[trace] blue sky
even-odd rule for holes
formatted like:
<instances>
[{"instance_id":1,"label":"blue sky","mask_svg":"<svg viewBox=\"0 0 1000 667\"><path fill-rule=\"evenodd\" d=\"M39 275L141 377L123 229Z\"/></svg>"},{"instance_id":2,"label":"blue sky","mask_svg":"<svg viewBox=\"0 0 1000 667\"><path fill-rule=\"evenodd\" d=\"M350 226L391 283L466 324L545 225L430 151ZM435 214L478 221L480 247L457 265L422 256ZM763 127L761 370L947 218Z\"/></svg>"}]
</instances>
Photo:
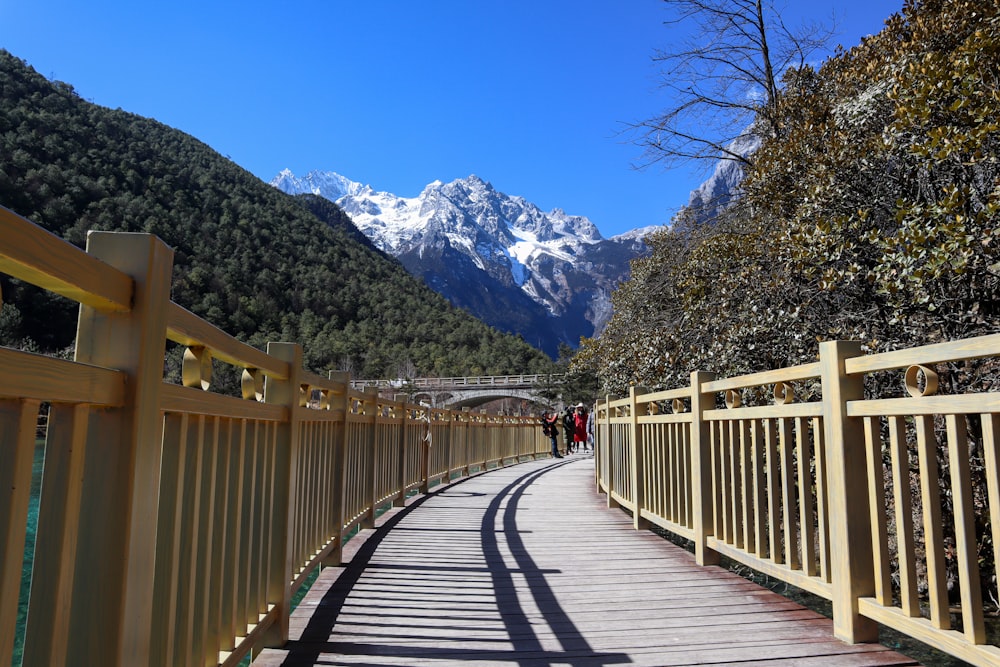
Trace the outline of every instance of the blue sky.
<instances>
[{"instance_id":1,"label":"blue sky","mask_svg":"<svg viewBox=\"0 0 1000 667\"><path fill-rule=\"evenodd\" d=\"M588 216L606 236L667 221L707 174L697 168L635 170L642 151L620 134L625 124L652 117L666 105L651 55L678 38L661 0L510 0L492 3L463 0L306 0L292 3L216 0L162 2L50 0L0 0L0 45L48 77L69 83L88 101L154 118L198 138L267 182L285 167L300 175L314 169L329 170L400 196L416 196L428 182L477 175L507 194L522 196L546 210L558 207L570 214ZM902 0L789 0L785 5L789 19L838 20L838 42L849 48L881 28L885 18L902 7Z\"/></svg>"}]
</instances>

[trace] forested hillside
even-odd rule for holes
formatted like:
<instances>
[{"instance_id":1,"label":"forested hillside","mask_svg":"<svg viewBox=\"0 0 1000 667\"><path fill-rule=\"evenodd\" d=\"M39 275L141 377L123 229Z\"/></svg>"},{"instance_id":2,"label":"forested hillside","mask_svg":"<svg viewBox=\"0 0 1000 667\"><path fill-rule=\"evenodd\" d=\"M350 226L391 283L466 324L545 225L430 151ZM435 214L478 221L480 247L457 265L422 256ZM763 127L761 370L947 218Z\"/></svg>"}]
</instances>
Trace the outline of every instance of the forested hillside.
<instances>
[{"instance_id":1,"label":"forested hillside","mask_svg":"<svg viewBox=\"0 0 1000 667\"><path fill-rule=\"evenodd\" d=\"M906 4L881 33L825 62L818 70L806 67L788 71L771 107L762 143L747 169L741 197L713 226L693 224L683 220L647 239L653 255L633 263L632 279L614 294L615 316L599 340L587 341L575 365L594 369L612 394L624 393L631 382L655 388L685 385L692 370L714 371L727 376L814 361L820 339L864 340L869 350L879 351L997 332L1000 312L1000 79L1000 4L967 0L923 0Z\"/></svg>"},{"instance_id":2,"label":"forested hillside","mask_svg":"<svg viewBox=\"0 0 1000 667\"><path fill-rule=\"evenodd\" d=\"M550 360L520 339L502 334L459 310L406 273L401 265L371 247L336 206L313 200L299 201L274 189L192 137L149 119L87 103L68 84L48 81L16 57L0 49L0 204L81 247L89 229L154 233L175 249L173 300L237 337L261 348L267 340L297 340L304 345L306 366L318 372L344 367L355 376L394 376L405 366L419 374L453 375L548 371ZM54 351L71 345L75 331L76 307L2 277L3 309L0 313L0 343Z\"/></svg>"}]
</instances>

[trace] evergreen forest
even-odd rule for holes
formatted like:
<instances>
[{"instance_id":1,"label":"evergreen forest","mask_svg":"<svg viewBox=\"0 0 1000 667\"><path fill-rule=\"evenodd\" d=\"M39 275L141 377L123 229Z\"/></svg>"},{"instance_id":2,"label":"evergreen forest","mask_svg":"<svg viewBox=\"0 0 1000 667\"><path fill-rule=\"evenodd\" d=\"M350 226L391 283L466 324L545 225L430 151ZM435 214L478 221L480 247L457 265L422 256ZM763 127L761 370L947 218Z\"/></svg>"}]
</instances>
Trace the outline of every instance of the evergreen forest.
<instances>
[{"instance_id":1,"label":"evergreen forest","mask_svg":"<svg viewBox=\"0 0 1000 667\"><path fill-rule=\"evenodd\" d=\"M453 376L551 372L552 360L519 338L497 331L455 307L409 274L398 262L375 249L334 204L308 196L294 198L278 191L192 137L150 119L86 102L66 83L48 80L14 55L0 49L0 204L81 248L89 230L145 232L157 235L175 250L172 300L237 338L261 349L267 341L288 340L302 343L306 368L320 374L332 369L349 370L353 377ZM0 313L0 344L45 352L66 352L74 340L77 307L72 303L0 275L3 303Z\"/></svg>"}]
</instances>

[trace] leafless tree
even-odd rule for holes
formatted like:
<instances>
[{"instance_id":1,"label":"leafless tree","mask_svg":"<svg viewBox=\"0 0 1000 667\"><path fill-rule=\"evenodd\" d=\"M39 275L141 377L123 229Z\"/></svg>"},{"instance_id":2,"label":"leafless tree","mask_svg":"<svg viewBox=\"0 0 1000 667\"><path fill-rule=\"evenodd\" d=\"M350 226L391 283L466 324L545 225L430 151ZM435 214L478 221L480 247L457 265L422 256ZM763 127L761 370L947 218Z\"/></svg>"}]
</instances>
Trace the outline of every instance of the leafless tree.
<instances>
[{"instance_id":1,"label":"leafless tree","mask_svg":"<svg viewBox=\"0 0 1000 667\"><path fill-rule=\"evenodd\" d=\"M761 138L778 135L781 130L775 109L783 74L790 69L802 68L817 50L827 44L833 33L833 28L814 23L795 30L789 28L772 2L759 0L664 0L671 11L671 18L664 23L686 36L668 48L657 50L652 60L660 64L661 86L670 92L670 106L656 117L629 126L637 136L636 142L645 149L642 167L657 163L672 166L694 160L712 164L721 159L748 165L751 157L739 148L755 134Z\"/></svg>"},{"instance_id":2,"label":"leafless tree","mask_svg":"<svg viewBox=\"0 0 1000 667\"><path fill-rule=\"evenodd\" d=\"M411 359L405 358L395 366L395 377L401 379L409 381L415 379L418 374L417 368Z\"/></svg>"},{"instance_id":3,"label":"leafless tree","mask_svg":"<svg viewBox=\"0 0 1000 667\"><path fill-rule=\"evenodd\" d=\"M356 363L354 358L348 355L342 355L337 362L337 370L347 372L353 376L359 365Z\"/></svg>"}]
</instances>

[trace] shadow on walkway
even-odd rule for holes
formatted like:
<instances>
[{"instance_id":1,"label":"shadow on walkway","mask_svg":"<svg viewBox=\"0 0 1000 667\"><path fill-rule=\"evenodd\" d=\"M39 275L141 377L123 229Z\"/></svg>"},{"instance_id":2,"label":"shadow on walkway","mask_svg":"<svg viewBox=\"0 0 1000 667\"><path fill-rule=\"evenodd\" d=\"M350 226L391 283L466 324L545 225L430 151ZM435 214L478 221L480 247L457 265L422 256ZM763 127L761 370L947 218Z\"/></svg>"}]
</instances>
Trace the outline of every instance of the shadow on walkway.
<instances>
[{"instance_id":1,"label":"shadow on walkway","mask_svg":"<svg viewBox=\"0 0 1000 667\"><path fill-rule=\"evenodd\" d=\"M442 495L484 499L489 495L461 488L478 475L432 491L396 513L373 532L321 600L299 639L286 644L287 656L281 664L291 667L335 663L337 656L383 656L398 665L401 659L423 660L486 661L537 667L553 664L594 667L632 662L625 653L596 653L562 607L546 577L559 572L540 568L527 549L517 525L517 510L528 489L547 474L574 461L568 460L506 469L517 476L493 496L482 515L478 532L482 566L458 567L447 564L452 556L444 554L444 566L425 561L396 565L372 564L372 560L393 529L428 502ZM444 571L457 576L460 584L462 574L488 575L493 610L483 609L478 621L502 620L503 633L487 630L489 647L429 646L427 642L443 644L482 643L484 633L481 627L452 624L448 621L469 622L468 603L461 598L471 596L482 598L483 586L473 590L459 584L452 592L434 590L436 612L450 607L459 613L451 617L434 614L432 632L405 634L404 626L389 621L373 625L386 629L386 644L354 642L330 638L350 633L337 631L350 595L358 590L363 574L379 570L377 580L402 569L408 574ZM393 604L394 599L362 595L359 600L376 603L371 608L393 618L403 612L423 609L416 598L407 605ZM450 533L471 530L443 525L438 528L409 528L405 530L427 531L422 540L445 541ZM517 593L520 585L515 579L526 582L533 606L530 613ZM548 628L548 642L539 637L538 627ZM376 665L384 663L350 660L350 664ZM561 648L553 650L552 633ZM542 624L532 618L540 613ZM434 586L442 580L426 581ZM496 529L498 518L503 529ZM491 646L506 643L505 648Z\"/></svg>"},{"instance_id":2,"label":"shadow on walkway","mask_svg":"<svg viewBox=\"0 0 1000 667\"><path fill-rule=\"evenodd\" d=\"M699 665L758 665L772 667L912 667L917 662L877 644L850 645L833 638L832 620L722 568L698 566L692 554L647 530L636 531L626 513L608 509L606 497L594 492L594 459L577 457L536 461L483 473L438 489L380 517L381 526L346 546L358 552L342 567L326 569L292 618L292 641L283 649L266 649L254 663L255 667L319 665L508 667L602 667L625 664L647 667Z\"/></svg>"}]
</instances>

